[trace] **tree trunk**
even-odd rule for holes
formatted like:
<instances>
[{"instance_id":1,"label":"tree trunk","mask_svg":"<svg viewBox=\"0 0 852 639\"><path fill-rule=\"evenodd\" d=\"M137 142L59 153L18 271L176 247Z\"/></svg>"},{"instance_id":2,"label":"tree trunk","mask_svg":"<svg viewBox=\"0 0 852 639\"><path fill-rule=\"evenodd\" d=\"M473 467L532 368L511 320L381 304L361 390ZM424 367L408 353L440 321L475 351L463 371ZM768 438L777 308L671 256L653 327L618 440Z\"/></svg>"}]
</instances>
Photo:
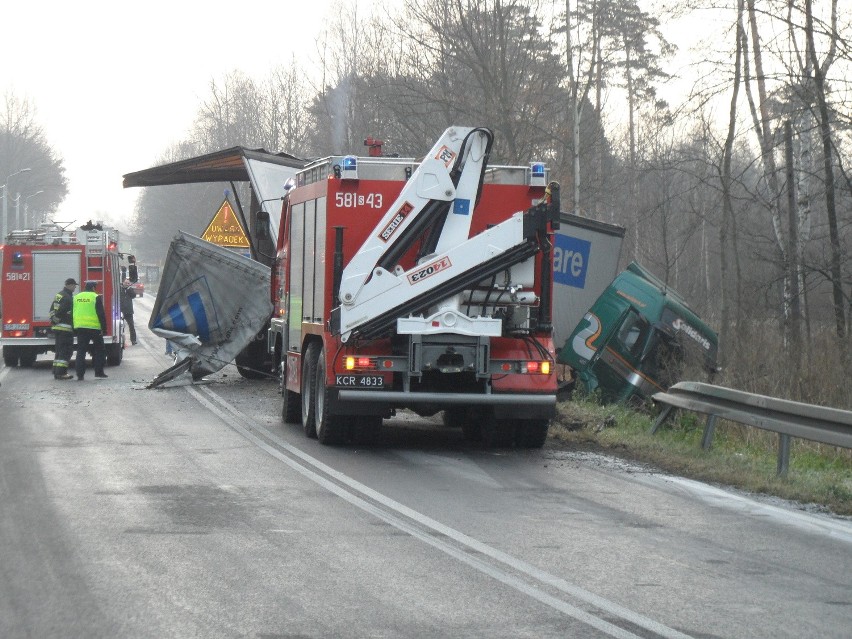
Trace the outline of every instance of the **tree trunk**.
<instances>
[{"instance_id":1,"label":"tree trunk","mask_svg":"<svg viewBox=\"0 0 852 639\"><path fill-rule=\"evenodd\" d=\"M755 6L757 0L747 0L755 71L755 79L758 89L758 103L756 107L750 93L750 82L746 79L745 87L748 94L755 129L758 135L761 152L764 176L768 185L769 195L768 202L774 235L781 258L782 265L787 263L787 244L784 239L779 205L781 195L772 141L773 133L766 87L766 79L762 62L762 49L758 32L757 14ZM789 285L787 278L787 272L782 266L780 274L784 282L784 291ZM782 304L787 311L786 298L782 295Z\"/></svg>"},{"instance_id":2,"label":"tree trunk","mask_svg":"<svg viewBox=\"0 0 852 639\"><path fill-rule=\"evenodd\" d=\"M728 249L728 233L734 216L731 189L731 168L734 142L736 133L737 103L740 86L742 55L743 48L742 41L744 37L743 22L744 0L738 0L738 10L734 78L729 113L728 133L725 143L720 177L722 186L723 208L719 233L720 237L720 263L722 301L721 305L720 350L720 363L729 360L724 350L730 346L729 338L732 332L730 316L730 301L727 288L729 284Z\"/></svg>"},{"instance_id":3,"label":"tree trunk","mask_svg":"<svg viewBox=\"0 0 852 639\"><path fill-rule=\"evenodd\" d=\"M565 4L566 16L566 58L571 85L572 113L572 161L573 179L572 212L580 215L580 160L579 156L580 142L580 119L582 111L580 105L579 69L575 72L574 65L571 34L572 30L570 0L566 0Z\"/></svg>"},{"instance_id":4,"label":"tree trunk","mask_svg":"<svg viewBox=\"0 0 852 639\"><path fill-rule=\"evenodd\" d=\"M631 51L625 36L623 40L626 59L625 75L627 88L628 106L629 157L629 178L628 189L629 201L633 203L634 249L634 260L638 261L640 256L640 229L639 208L636 204L638 200L637 195L637 190L636 134L634 118L635 114L635 95L631 70Z\"/></svg>"},{"instance_id":5,"label":"tree trunk","mask_svg":"<svg viewBox=\"0 0 852 639\"><path fill-rule=\"evenodd\" d=\"M849 345L845 337L846 333L844 299L842 290L841 265L841 251L837 220L837 214L835 196L835 182L832 155L831 133L828 108L825 91L824 68L820 65L815 48L812 0L805 0L806 20L806 32L808 51L814 73L815 95L818 107L820 132L822 140L826 206L829 228L831 259L830 270L831 274L836 333L843 366L848 376L852 371L850 360ZM830 58L826 60L826 66L831 62Z\"/></svg>"},{"instance_id":6,"label":"tree trunk","mask_svg":"<svg viewBox=\"0 0 852 639\"><path fill-rule=\"evenodd\" d=\"M790 365L789 369L793 372L792 379L795 380L797 373L801 366L800 348L801 344L799 280L798 276L799 270L797 255L798 239L797 200L795 189L792 123L788 120L785 124L785 154L787 186L788 224L789 247L787 252L788 258L788 274L790 297L789 301L790 309L787 336Z\"/></svg>"}]
</instances>

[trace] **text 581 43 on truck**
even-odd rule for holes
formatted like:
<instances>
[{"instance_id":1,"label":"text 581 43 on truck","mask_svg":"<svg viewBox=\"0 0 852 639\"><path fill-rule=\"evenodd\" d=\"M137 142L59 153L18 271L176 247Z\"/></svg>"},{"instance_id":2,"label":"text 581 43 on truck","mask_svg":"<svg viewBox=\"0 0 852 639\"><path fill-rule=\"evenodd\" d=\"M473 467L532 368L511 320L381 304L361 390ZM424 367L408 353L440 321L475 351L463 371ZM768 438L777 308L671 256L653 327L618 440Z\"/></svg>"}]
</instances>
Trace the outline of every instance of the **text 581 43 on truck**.
<instances>
[{"instance_id":1,"label":"text 581 43 on truck","mask_svg":"<svg viewBox=\"0 0 852 639\"><path fill-rule=\"evenodd\" d=\"M328 444L370 433L397 408L408 408L423 416L443 411L448 424L460 426L469 439L483 439L487 445L542 446L555 408L556 383L552 331L553 232L559 223L558 184L548 185L545 165L487 166L493 139L490 129L453 127L446 130L421 163L397 158L338 156L318 160L296 174L296 185L285 197L272 276L273 308L268 347L280 364L284 419L301 423L306 434Z\"/></svg>"},{"instance_id":2,"label":"text 581 43 on truck","mask_svg":"<svg viewBox=\"0 0 852 639\"><path fill-rule=\"evenodd\" d=\"M0 313L3 323L0 338L4 363L9 367L33 365L39 354L54 350L55 343L49 314L52 302L68 277L80 282L96 281L96 291L102 295L107 326L103 337L107 352L107 364L119 365L123 355L123 324L120 308L120 255L118 249L118 231L100 224L90 222L76 230L67 230L54 223L46 223L33 230L17 230L10 233L0 248L0 262L2 266L2 280L0 284Z\"/></svg>"}]
</instances>

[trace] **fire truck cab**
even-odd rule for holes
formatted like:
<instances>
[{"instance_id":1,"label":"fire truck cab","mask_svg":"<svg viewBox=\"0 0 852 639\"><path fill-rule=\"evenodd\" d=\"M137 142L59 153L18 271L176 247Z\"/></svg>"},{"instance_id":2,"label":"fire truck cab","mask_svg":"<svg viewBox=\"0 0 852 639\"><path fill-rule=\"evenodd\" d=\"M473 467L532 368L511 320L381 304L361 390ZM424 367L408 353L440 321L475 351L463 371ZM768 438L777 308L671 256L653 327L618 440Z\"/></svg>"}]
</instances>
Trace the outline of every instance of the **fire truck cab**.
<instances>
[{"instance_id":1,"label":"fire truck cab","mask_svg":"<svg viewBox=\"0 0 852 639\"><path fill-rule=\"evenodd\" d=\"M70 230L53 223L44 223L35 230L13 230L0 247L0 266L2 270L0 281L0 316L2 320L0 339L4 364L8 367L28 367L34 364L38 355L53 350L55 342L50 327L49 311L55 296L63 287L66 279L70 277L83 284L88 281L97 281L96 291L103 296L107 327L104 337L109 365L119 365L123 355L124 331L120 308L120 255L118 251L118 231L98 223L90 222L76 230Z\"/></svg>"}]
</instances>

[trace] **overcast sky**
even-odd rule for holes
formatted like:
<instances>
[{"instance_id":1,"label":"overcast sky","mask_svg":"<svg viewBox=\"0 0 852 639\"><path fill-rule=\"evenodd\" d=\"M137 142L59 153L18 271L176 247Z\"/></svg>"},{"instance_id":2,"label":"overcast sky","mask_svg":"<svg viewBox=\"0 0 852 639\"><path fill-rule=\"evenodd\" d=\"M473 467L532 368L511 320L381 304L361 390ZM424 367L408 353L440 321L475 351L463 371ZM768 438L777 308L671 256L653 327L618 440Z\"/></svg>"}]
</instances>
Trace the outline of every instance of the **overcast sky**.
<instances>
[{"instance_id":1,"label":"overcast sky","mask_svg":"<svg viewBox=\"0 0 852 639\"><path fill-rule=\"evenodd\" d=\"M0 96L12 91L20 98L31 98L49 144L63 157L70 191L54 219L71 222L103 217L125 230L140 189L122 189L122 175L155 165L159 156L174 143L186 137L201 102L209 96L209 82L237 69L259 80L267 78L272 67L290 63L294 52L307 68L317 58L315 41L332 11L354 11L355 0L310 3L305 0L149 0L133 4L116 0L7 0L0 4ZM666 24L667 36L685 48L684 31ZM358 0L360 18L370 11L373 0ZM699 29L694 21L686 33L694 40ZM384 0L375 6L385 6L399 0Z\"/></svg>"},{"instance_id":2,"label":"overcast sky","mask_svg":"<svg viewBox=\"0 0 852 639\"><path fill-rule=\"evenodd\" d=\"M135 3L95 0L9 0L0 4L0 96L11 90L19 97L32 99L49 144L63 157L70 190L55 219L83 222L103 210L112 220L128 220L140 189L122 189L122 174L149 168L170 145L185 137L201 102L209 95L209 81L236 69L262 80L275 65L289 63L293 51L314 55L314 40L321 30L326 8L348 6L339 2L315 3L287 0L149 0Z\"/></svg>"}]
</instances>

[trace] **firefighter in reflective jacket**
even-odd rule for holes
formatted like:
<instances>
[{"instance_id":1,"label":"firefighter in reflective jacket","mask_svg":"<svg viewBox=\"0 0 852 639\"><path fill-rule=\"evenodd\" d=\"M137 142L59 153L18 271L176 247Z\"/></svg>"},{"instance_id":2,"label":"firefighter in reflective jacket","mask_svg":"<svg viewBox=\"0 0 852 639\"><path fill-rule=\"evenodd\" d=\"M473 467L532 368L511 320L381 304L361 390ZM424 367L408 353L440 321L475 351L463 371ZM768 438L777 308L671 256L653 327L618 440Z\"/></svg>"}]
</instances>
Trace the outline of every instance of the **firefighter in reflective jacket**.
<instances>
[{"instance_id":1,"label":"firefighter in reflective jacket","mask_svg":"<svg viewBox=\"0 0 852 639\"><path fill-rule=\"evenodd\" d=\"M83 381L86 368L85 358L90 341L93 347L92 358L96 378L107 378L104 369L106 357L103 335L106 329L106 320L102 297L95 292L96 282L88 281L85 286L85 290L74 296L72 313L74 330L77 336L76 372L78 380Z\"/></svg>"},{"instance_id":2,"label":"firefighter in reflective jacket","mask_svg":"<svg viewBox=\"0 0 852 639\"><path fill-rule=\"evenodd\" d=\"M51 306L49 315L55 340L55 357L53 363L53 374L55 379L62 380L73 379L72 375L68 374L69 363L73 350L74 340L72 318L73 294L78 283L72 278L67 278L63 288L57 293Z\"/></svg>"}]
</instances>

